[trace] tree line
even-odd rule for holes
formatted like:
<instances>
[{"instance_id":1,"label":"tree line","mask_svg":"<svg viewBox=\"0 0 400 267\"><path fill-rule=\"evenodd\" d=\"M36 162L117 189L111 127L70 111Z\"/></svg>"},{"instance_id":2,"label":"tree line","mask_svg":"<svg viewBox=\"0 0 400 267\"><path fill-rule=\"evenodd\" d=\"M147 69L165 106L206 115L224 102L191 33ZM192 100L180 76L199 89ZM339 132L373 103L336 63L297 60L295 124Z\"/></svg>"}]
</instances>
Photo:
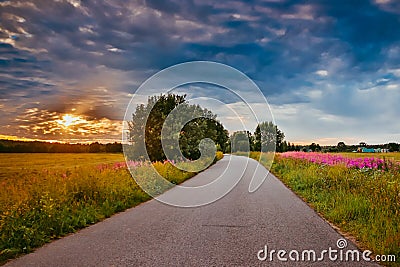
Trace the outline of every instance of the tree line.
<instances>
[{"instance_id":1,"label":"tree line","mask_svg":"<svg viewBox=\"0 0 400 267\"><path fill-rule=\"evenodd\" d=\"M41 141L27 141L5 140L0 140L0 153L103 153L118 153L122 152L122 144L117 142L105 144L102 144L98 142L87 144L77 144L53 143Z\"/></svg>"},{"instance_id":2,"label":"tree line","mask_svg":"<svg viewBox=\"0 0 400 267\"><path fill-rule=\"evenodd\" d=\"M182 154L177 154L176 157L182 156L191 160L197 160L201 155L201 140L208 138L215 142L216 149L225 153L244 151L275 151L282 152L290 150L294 150L298 147L284 141L285 135L273 122L263 122L257 125L253 134L248 131L240 131L234 132L230 137L228 132L221 123L217 120L217 116L210 111L197 105L190 105L186 100L186 95L167 94L167 95L152 96L148 98L147 104L138 105L132 115L132 120L128 122L129 128L128 138L129 144L125 145L124 151L128 152L128 157L132 159L141 159L146 153L151 161L158 161L167 159L166 154L170 148L172 151L179 143L179 149Z\"/></svg>"},{"instance_id":3,"label":"tree line","mask_svg":"<svg viewBox=\"0 0 400 267\"><path fill-rule=\"evenodd\" d=\"M399 143L391 142L384 144L376 144L372 145L368 144L365 142L360 142L359 144L355 145L348 145L344 143L346 142L341 141L335 146L330 146L324 147L323 151L324 150L328 152L352 152L357 151L358 148L369 148L376 149L380 148L381 149L386 149L390 151L388 152L395 152L400 151L400 145Z\"/></svg>"},{"instance_id":4,"label":"tree line","mask_svg":"<svg viewBox=\"0 0 400 267\"><path fill-rule=\"evenodd\" d=\"M357 152L359 148L386 149L390 152L396 152L400 151L400 143L391 142L383 144L376 144L370 145L363 142L358 143L360 144L355 144L347 145L342 141L335 145L331 145L321 146L320 144L313 142L308 145L296 145L288 143L282 146L284 151L280 152L291 151L316 152L327 152L331 153L342 152ZM287 147L287 151L283 148Z\"/></svg>"},{"instance_id":5,"label":"tree line","mask_svg":"<svg viewBox=\"0 0 400 267\"><path fill-rule=\"evenodd\" d=\"M285 136L283 132L274 123L269 121L270 122L263 122L258 124L253 134L249 131L237 131L233 133L230 137L230 145L228 148L229 152L250 151L260 151L267 152L272 151L283 152L288 151L289 144L284 140Z\"/></svg>"}]
</instances>

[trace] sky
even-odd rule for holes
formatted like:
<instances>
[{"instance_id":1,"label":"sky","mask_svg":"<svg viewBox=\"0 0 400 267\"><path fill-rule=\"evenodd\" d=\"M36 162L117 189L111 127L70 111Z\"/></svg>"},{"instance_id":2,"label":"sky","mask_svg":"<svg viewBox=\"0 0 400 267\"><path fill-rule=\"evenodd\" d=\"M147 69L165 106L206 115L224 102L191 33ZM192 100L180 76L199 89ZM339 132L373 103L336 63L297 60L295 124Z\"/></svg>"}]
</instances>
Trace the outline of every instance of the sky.
<instances>
[{"instance_id":1,"label":"sky","mask_svg":"<svg viewBox=\"0 0 400 267\"><path fill-rule=\"evenodd\" d=\"M210 61L226 64L246 74L259 88L267 100L276 123L286 136L286 140L299 144L315 142L324 145L336 144L341 140L347 144L400 142L400 2L396 0L299 1L289 0L218 1L204 0L170 1L144 0L133 1L117 0L42 0L0 1L0 137L20 138L74 142L99 141L121 141L121 124L128 104L141 84L157 72L176 64L192 61ZM192 97L223 97L222 89L192 85ZM231 132L238 127L228 120L223 108L214 106L218 117ZM241 104L233 99L227 105L233 106Z\"/></svg>"}]
</instances>

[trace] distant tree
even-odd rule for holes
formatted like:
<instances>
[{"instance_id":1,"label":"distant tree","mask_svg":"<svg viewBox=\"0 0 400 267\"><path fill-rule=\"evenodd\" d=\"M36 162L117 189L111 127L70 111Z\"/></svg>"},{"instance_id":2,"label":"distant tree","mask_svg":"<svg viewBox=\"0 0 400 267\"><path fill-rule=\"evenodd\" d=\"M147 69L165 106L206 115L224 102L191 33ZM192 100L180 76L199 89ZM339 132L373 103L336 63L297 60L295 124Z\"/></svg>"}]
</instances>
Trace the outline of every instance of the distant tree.
<instances>
[{"instance_id":1,"label":"distant tree","mask_svg":"<svg viewBox=\"0 0 400 267\"><path fill-rule=\"evenodd\" d=\"M367 147L367 143L365 142L361 142L360 141L359 146L363 147Z\"/></svg>"},{"instance_id":2,"label":"distant tree","mask_svg":"<svg viewBox=\"0 0 400 267\"><path fill-rule=\"evenodd\" d=\"M96 153L101 152L101 145L97 142L93 143L92 142L89 146L89 152L92 153Z\"/></svg>"},{"instance_id":3,"label":"distant tree","mask_svg":"<svg viewBox=\"0 0 400 267\"><path fill-rule=\"evenodd\" d=\"M255 151L255 137L250 131L246 131L247 136L249 141L250 146L250 150L253 151Z\"/></svg>"},{"instance_id":4,"label":"distant tree","mask_svg":"<svg viewBox=\"0 0 400 267\"><path fill-rule=\"evenodd\" d=\"M345 143L343 142L339 142L337 145L337 149L339 152L343 152L346 151L347 147Z\"/></svg>"},{"instance_id":5,"label":"distant tree","mask_svg":"<svg viewBox=\"0 0 400 267\"><path fill-rule=\"evenodd\" d=\"M332 146L328 148L328 152L338 152L337 146Z\"/></svg>"},{"instance_id":6,"label":"distant tree","mask_svg":"<svg viewBox=\"0 0 400 267\"><path fill-rule=\"evenodd\" d=\"M309 149L313 151L317 151L316 150L317 145L315 143L311 143L313 144L309 145Z\"/></svg>"},{"instance_id":7,"label":"distant tree","mask_svg":"<svg viewBox=\"0 0 400 267\"><path fill-rule=\"evenodd\" d=\"M214 120L216 132L216 142L219 147L218 151L219 150L225 153L229 152L227 151L229 142L229 133L219 121Z\"/></svg>"},{"instance_id":8,"label":"distant tree","mask_svg":"<svg viewBox=\"0 0 400 267\"><path fill-rule=\"evenodd\" d=\"M282 143L284 139L285 135L282 131L278 129L278 127L271 122L263 122L258 124L255 130L254 137L254 151L272 151L276 150L278 152L282 152Z\"/></svg>"},{"instance_id":9,"label":"distant tree","mask_svg":"<svg viewBox=\"0 0 400 267\"><path fill-rule=\"evenodd\" d=\"M293 143L290 144L289 142L288 147L288 151L295 151L296 149L295 144Z\"/></svg>"},{"instance_id":10,"label":"distant tree","mask_svg":"<svg viewBox=\"0 0 400 267\"><path fill-rule=\"evenodd\" d=\"M319 144L313 143L310 145L309 144L309 149L314 152L319 151L321 151L321 148Z\"/></svg>"},{"instance_id":11,"label":"distant tree","mask_svg":"<svg viewBox=\"0 0 400 267\"><path fill-rule=\"evenodd\" d=\"M120 143L108 144L101 144L98 142L91 144L81 144L57 143L59 142L53 143L42 141L28 141L6 140L0 140L1 152L6 153L86 153L91 152L95 153L100 152L121 152L122 145ZM114 147L114 149L107 149L110 147ZM119 149L116 148L119 147Z\"/></svg>"},{"instance_id":12,"label":"distant tree","mask_svg":"<svg viewBox=\"0 0 400 267\"><path fill-rule=\"evenodd\" d=\"M114 142L116 143L109 143L105 145L105 151L109 153L115 153L122 152L122 144L120 143Z\"/></svg>"},{"instance_id":13,"label":"distant tree","mask_svg":"<svg viewBox=\"0 0 400 267\"><path fill-rule=\"evenodd\" d=\"M283 141L281 149L281 152L284 152L288 151L290 145L291 144L286 142L286 141Z\"/></svg>"},{"instance_id":14,"label":"distant tree","mask_svg":"<svg viewBox=\"0 0 400 267\"><path fill-rule=\"evenodd\" d=\"M239 151L246 152L250 151L251 147L250 139L249 135L247 131L237 131L233 133L231 137L231 152L237 152Z\"/></svg>"},{"instance_id":15,"label":"distant tree","mask_svg":"<svg viewBox=\"0 0 400 267\"><path fill-rule=\"evenodd\" d=\"M386 147L391 151L389 152L393 152L400 151L400 144L396 143L388 143Z\"/></svg>"}]
</instances>

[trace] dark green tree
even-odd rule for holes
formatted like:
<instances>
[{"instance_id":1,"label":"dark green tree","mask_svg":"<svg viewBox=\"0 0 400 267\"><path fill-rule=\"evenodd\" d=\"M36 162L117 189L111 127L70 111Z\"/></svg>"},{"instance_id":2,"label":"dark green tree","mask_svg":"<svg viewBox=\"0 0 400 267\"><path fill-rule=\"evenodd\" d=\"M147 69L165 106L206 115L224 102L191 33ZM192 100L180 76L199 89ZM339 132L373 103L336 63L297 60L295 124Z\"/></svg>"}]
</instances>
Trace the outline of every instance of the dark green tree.
<instances>
[{"instance_id":1,"label":"dark green tree","mask_svg":"<svg viewBox=\"0 0 400 267\"><path fill-rule=\"evenodd\" d=\"M319 151L321 151L321 148L319 144L313 143L310 145L309 144L309 149L314 152Z\"/></svg>"},{"instance_id":2,"label":"dark green tree","mask_svg":"<svg viewBox=\"0 0 400 267\"><path fill-rule=\"evenodd\" d=\"M339 142L337 145L337 149L339 152L343 152L346 151L347 147L345 143L343 142Z\"/></svg>"},{"instance_id":3,"label":"dark green tree","mask_svg":"<svg viewBox=\"0 0 400 267\"><path fill-rule=\"evenodd\" d=\"M152 96L148 98L147 105L142 104L137 106L135 111L132 115L132 121L128 122L129 128L129 138L133 146L134 156L131 157L138 157L144 155L146 152L140 144L144 140L145 144L145 148L149 157L152 161L158 161L163 160L166 158L162 148L161 137L161 132L163 124L169 113L179 105L185 102L185 96L183 96L168 94L169 95Z\"/></svg>"},{"instance_id":4,"label":"dark green tree","mask_svg":"<svg viewBox=\"0 0 400 267\"><path fill-rule=\"evenodd\" d=\"M390 151L391 152L400 151L400 144L396 143L389 143L386 145L386 149L387 147Z\"/></svg>"},{"instance_id":5,"label":"dark green tree","mask_svg":"<svg viewBox=\"0 0 400 267\"><path fill-rule=\"evenodd\" d=\"M129 137L130 141L133 145L133 150L136 155L144 155L146 152L151 161L161 161L167 159L163 149L171 151L180 149L184 157L194 160L200 157L200 153L199 146L202 139L209 138L215 142L221 149L226 147L228 135L221 123L216 120L216 115L210 111L202 108L198 105L190 105L185 101L185 96L170 94L149 97L147 105L138 105L135 112L132 115L132 121L128 122L129 128ZM140 151L143 147L139 145L144 139L146 151ZM178 138L179 141L179 148L175 146ZM180 135L177 139L176 134ZM167 119L168 115L172 116Z\"/></svg>"},{"instance_id":6,"label":"dark green tree","mask_svg":"<svg viewBox=\"0 0 400 267\"><path fill-rule=\"evenodd\" d=\"M286 142L286 141L283 141L281 147L281 152L285 152L288 151L290 145L291 144Z\"/></svg>"},{"instance_id":7,"label":"dark green tree","mask_svg":"<svg viewBox=\"0 0 400 267\"><path fill-rule=\"evenodd\" d=\"M263 122L258 124L255 131L254 136L254 151L272 151L276 150L278 152L282 152L282 144L285 136L283 132L275 125L271 122Z\"/></svg>"}]
</instances>

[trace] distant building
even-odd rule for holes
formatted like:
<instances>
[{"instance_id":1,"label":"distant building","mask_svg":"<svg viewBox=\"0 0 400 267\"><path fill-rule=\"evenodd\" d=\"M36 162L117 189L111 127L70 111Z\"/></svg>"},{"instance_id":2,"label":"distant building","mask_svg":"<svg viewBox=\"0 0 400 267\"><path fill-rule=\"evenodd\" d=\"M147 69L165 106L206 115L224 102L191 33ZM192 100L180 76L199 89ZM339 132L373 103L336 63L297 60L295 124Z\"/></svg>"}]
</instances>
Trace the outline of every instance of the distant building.
<instances>
[{"instance_id":1,"label":"distant building","mask_svg":"<svg viewBox=\"0 0 400 267\"><path fill-rule=\"evenodd\" d=\"M357 149L357 152L364 153L374 153L376 152L375 149L372 148L360 147Z\"/></svg>"},{"instance_id":2,"label":"distant building","mask_svg":"<svg viewBox=\"0 0 400 267\"><path fill-rule=\"evenodd\" d=\"M389 151L389 149L375 148L377 149L372 148L360 147L357 150L357 152L362 153L388 153Z\"/></svg>"}]
</instances>

